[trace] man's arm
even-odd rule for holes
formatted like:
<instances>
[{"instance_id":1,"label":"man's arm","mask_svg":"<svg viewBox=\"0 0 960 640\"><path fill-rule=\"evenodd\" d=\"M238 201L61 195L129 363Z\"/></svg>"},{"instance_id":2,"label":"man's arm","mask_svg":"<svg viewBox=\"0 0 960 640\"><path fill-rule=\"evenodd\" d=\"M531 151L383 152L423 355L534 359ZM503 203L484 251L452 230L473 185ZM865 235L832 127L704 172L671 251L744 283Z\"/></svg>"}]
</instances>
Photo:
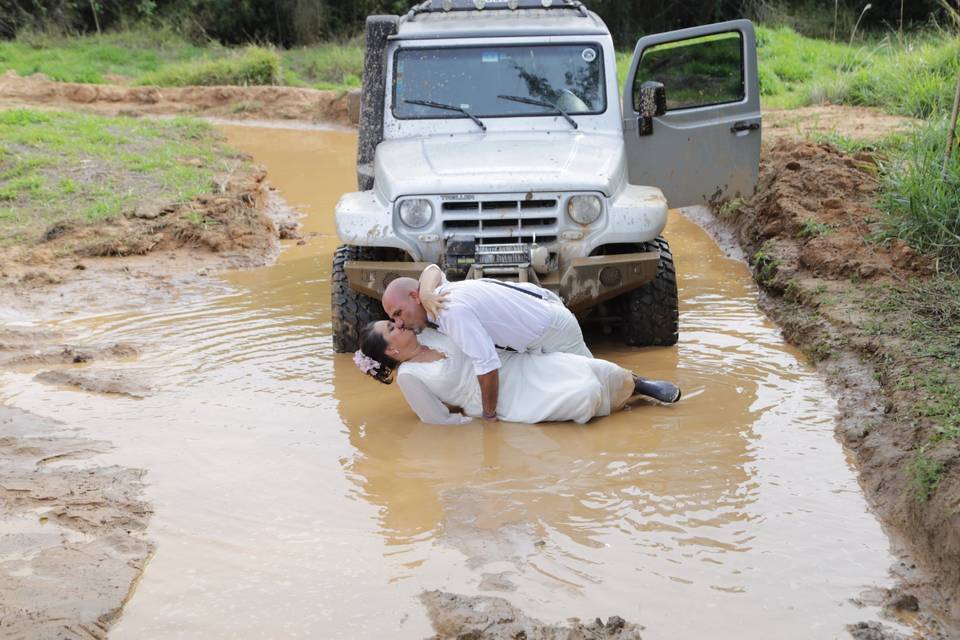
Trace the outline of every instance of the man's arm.
<instances>
[{"instance_id":1,"label":"man's arm","mask_svg":"<svg viewBox=\"0 0 960 640\"><path fill-rule=\"evenodd\" d=\"M497 421L497 417L496 413L498 400L499 382L498 368L484 374L477 376L481 391L481 395L483 412L483 420L493 422Z\"/></svg>"},{"instance_id":2,"label":"man's arm","mask_svg":"<svg viewBox=\"0 0 960 640\"><path fill-rule=\"evenodd\" d=\"M437 265L431 264L422 272L419 278L418 295L420 302L431 317L438 318L440 313L445 307L445 302L446 294L436 294L435 292L438 287L445 283L445 277L443 273Z\"/></svg>"},{"instance_id":3,"label":"man's arm","mask_svg":"<svg viewBox=\"0 0 960 640\"><path fill-rule=\"evenodd\" d=\"M498 402L499 382L498 371L501 364L495 345L474 311L459 305L454 305L447 310L444 322L444 332L464 353L471 361L481 390L482 408L485 418L490 415L494 421Z\"/></svg>"}]
</instances>

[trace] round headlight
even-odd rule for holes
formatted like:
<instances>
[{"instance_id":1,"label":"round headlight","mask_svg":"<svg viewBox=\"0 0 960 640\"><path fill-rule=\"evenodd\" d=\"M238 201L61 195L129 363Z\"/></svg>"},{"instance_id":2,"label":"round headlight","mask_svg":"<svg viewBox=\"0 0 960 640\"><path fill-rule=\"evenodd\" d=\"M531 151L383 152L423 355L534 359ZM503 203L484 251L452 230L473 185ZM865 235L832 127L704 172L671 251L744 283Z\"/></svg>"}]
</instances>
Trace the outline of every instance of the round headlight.
<instances>
[{"instance_id":1,"label":"round headlight","mask_svg":"<svg viewBox=\"0 0 960 640\"><path fill-rule=\"evenodd\" d=\"M569 216L574 222L584 225L590 224L596 221L599 217L602 211L602 204L600 198L594 195L576 195L569 199L567 205L567 212Z\"/></svg>"},{"instance_id":2,"label":"round headlight","mask_svg":"<svg viewBox=\"0 0 960 640\"><path fill-rule=\"evenodd\" d=\"M432 220L433 214L433 208L431 202L425 199L409 199L402 202L399 207L399 214L402 221L407 225L413 228L420 228L425 226Z\"/></svg>"}]
</instances>

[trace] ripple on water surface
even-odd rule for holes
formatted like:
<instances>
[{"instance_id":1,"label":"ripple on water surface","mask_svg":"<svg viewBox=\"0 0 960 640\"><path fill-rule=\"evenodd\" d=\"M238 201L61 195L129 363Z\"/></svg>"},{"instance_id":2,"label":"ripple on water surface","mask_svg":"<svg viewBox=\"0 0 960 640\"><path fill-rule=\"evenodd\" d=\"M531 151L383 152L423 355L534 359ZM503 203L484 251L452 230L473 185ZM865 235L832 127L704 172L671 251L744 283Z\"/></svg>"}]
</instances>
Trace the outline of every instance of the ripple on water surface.
<instances>
[{"instance_id":1,"label":"ripple on water surface","mask_svg":"<svg viewBox=\"0 0 960 640\"><path fill-rule=\"evenodd\" d=\"M675 212L666 233L676 255L681 287L681 343L674 349L629 349L602 337L591 337L594 352L649 377L679 380L687 398L675 407L644 405L592 424L435 427L418 423L394 387L381 386L358 373L347 355L333 355L330 338L328 265L336 245L330 214L340 193L354 188L352 134L226 128L229 139L266 165L281 194L308 214L306 230L316 234L305 246L288 247L275 267L226 276L201 302L73 321L94 338L145 344L145 353L135 367L156 381L161 392L143 401L117 400L44 388L22 378L7 380L15 402L71 417L118 445L113 458L149 468L150 496L158 509L151 529L161 545L113 637L307 636L316 637L424 637L430 631L415 595L425 588L504 596L533 616L559 622L571 616L619 615L647 626L643 638L843 638L844 624L876 616L848 603L865 588L887 582L888 544L866 506L831 428L836 408L823 383L756 309L756 292L745 267L726 258L701 230Z\"/></svg>"}]
</instances>

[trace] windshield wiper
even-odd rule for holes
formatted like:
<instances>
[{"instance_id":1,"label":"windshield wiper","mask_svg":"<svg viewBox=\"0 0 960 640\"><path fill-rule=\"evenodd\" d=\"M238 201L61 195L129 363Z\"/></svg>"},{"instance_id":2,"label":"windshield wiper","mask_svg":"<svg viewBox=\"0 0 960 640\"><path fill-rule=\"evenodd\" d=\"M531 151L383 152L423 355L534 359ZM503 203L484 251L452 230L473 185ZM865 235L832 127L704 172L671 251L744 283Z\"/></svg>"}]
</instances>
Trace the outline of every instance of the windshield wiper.
<instances>
[{"instance_id":1,"label":"windshield wiper","mask_svg":"<svg viewBox=\"0 0 960 640\"><path fill-rule=\"evenodd\" d=\"M498 98L526 104L544 107L553 109L558 114L563 116L571 125L574 129L578 129L578 123L564 110L558 106L549 102L519 96L507 95L497 95Z\"/></svg>"},{"instance_id":2,"label":"windshield wiper","mask_svg":"<svg viewBox=\"0 0 960 640\"><path fill-rule=\"evenodd\" d=\"M413 100L405 99L404 102L410 104L430 107L434 108L460 112L468 117L484 131L488 130L481 120L480 120L466 109L462 107L424 100Z\"/></svg>"}]
</instances>

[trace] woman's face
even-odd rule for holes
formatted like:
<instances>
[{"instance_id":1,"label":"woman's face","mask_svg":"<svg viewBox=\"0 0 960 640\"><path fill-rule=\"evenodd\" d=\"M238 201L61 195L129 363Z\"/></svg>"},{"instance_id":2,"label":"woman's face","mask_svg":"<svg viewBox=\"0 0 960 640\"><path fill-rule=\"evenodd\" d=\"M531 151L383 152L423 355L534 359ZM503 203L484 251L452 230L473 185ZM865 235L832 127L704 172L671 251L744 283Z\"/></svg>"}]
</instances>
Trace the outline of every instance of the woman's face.
<instances>
[{"instance_id":1,"label":"woman's face","mask_svg":"<svg viewBox=\"0 0 960 640\"><path fill-rule=\"evenodd\" d=\"M417 344L417 338L415 333L411 330L398 328L394 322L387 320L377 322L375 330L382 335L387 344L387 355L397 359L408 357L414 351Z\"/></svg>"}]
</instances>

